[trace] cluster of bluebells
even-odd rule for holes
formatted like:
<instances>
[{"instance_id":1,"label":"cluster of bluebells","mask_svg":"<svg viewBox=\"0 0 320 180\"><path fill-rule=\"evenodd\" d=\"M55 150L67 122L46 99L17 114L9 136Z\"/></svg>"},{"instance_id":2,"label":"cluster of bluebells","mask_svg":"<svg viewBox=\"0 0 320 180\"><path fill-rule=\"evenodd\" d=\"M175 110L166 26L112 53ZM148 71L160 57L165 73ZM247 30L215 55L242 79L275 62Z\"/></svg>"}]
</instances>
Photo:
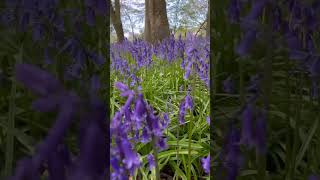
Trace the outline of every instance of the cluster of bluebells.
<instances>
[{"instance_id":1,"label":"cluster of bluebells","mask_svg":"<svg viewBox=\"0 0 320 180\"><path fill-rule=\"evenodd\" d=\"M185 74L184 78L187 80L192 72L191 69L194 69L193 73L196 73L203 82L209 87L209 80L208 76L209 70L209 38L198 37L188 32L187 39L183 40L181 34L177 39L172 35L166 39L156 44L152 45L147 42L142 40L136 39L132 42L126 40L121 43L111 44L111 55L112 61L111 68L115 70L121 74L126 79L130 79L132 84L133 85L142 81L136 76L136 72L142 67L149 67L153 62L153 58L158 58L166 61L169 63L182 59L181 67L185 70ZM129 59L133 59L132 60L131 64Z\"/></svg>"},{"instance_id":2,"label":"cluster of bluebells","mask_svg":"<svg viewBox=\"0 0 320 180\"><path fill-rule=\"evenodd\" d=\"M198 74L198 75L203 82L207 85L208 88L209 84L209 79L208 75L209 71L209 61L210 43L208 38L200 37L195 36L188 32L185 44L185 52L186 56L183 60L181 65L185 70L185 74L183 78L188 79L193 70L194 73Z\"/></svg>"},{"instance_id":3,"label":"cluster of bluebells","mask_svg":"<svg viewBox=\"0 0 320 180\"><path fill-rule=\"evenodd\" d=\"M16 66L16 79L39 97L33 101L32 105L35 110L42 112L57 112L58 116L52 127L49 131L47 136L37 147L35 153L32 157L27 157L20 160L17 164L15 175L11 177L12 180L31 179L39 179L43 172L47 170L49 179L68 179L73 180L85 178L86 179L103 179L107 174L107 168L108 152L107 148L101 148L107 146L107 125L105 120L106 116L106 108L96 95L99 88L99 84L95 76L92 79L91 87L88 91L90 98L84 100L71 91L65 90L60 82L52 75L46 71L30 64L20 64ZM67 145L64 144L64 138L73 121L79 118L80 124L78 140L78 144L80 151L78 156L69 151Z\"/></svg>"},{"instance_id":4,"label":"cluster of bluebells","mask_svg":"<svg viewBox=\"0 0 320 180\"><path fill-rule=\"evenodd\" d=\"M229 9L229 16L232 23L240 24L244 34L243 38L236 49L236 52L241 56L248 55L256 41L263 40L264 35L268 35L265 33L272 33L267 37L272 37L273 44L271 46L279 45L278 49L283 49L287 51L290 59L296 63L299 70L308 74L312 83L312 97L318 97L319 93L320 63L320 57L316 47L316 40L320 27L320 2L317 0L311 1L289 0L284 2L271 0L258 0L253 2L250 12L244 17L240 16L242 10L250 1L232 0ZM261 21L258 20L261 16L264 8L267 8L265 16L270 17L269 22L265 22L270 30L265 32L265 28L261 28ZM266 44L270 43L270 38Z\"/></svg>"},{"instance_id":5,"label":"cluster of bluebells","mask_svg":"<svg viewBox=\"0 0 320 180\"><path fill-rule=\"evenodd\" d=\"M111 174L112 179L126 179L129 175L133 175L136 169L140 167L141 163L139 154L134 150L133 145L139 143L147 143L152 142L153 147L153 151L164 150L167 148L166 139L162 134L169 123L169 118L167 112L157 116L152 106L147 103L142 94L129 89L129 87L121 82L116 82L115 86L121 93L120 95L127 98L125 103L115 114L111 123L111 138L112 142L111 153L112 176ZM148 155L147 158L148 159L150 168L154 167L155 160L152 155Z\"/></svg>"},{"instance_id":6,"label":"cluster of bluebells","mask_svg":"<svg viewBox=\"0 0 320 180\"><path fill-rule=\"evenodd\" d=\"M267 150L266 144L267 140L266 138L267 134L266 130L267 126L266 117L266 109L256 107L256 102L261 94L261 75L254 75L251 79L249 84L247 88L247 94L250 96L247 96L246 101L241 109L235 114L234 119L240 116L241 126L240 130L234 126L235 121L230 121L229 133L227 133L226 142L223 148L222 158L223 166L227 172L228 179L235 179L238 175L240 169L244 161L243 157L240 150L240 146L242 145L248 149L255 148L257 153L261 155L265 154ZM231 93L235 92L234 86L234 82L230 76L223 82L224 88L227 93Z\"/></svg>"},{"instance_id":7,"label":"cluster of bluebells","mask_svg":"<svg viewBox=\"0 0 320 180\"><path fill-rule=\"evenodd\" d=\"M178 38L179 39L175 39L174 35L172 35L168 38L164 39L161 43L156 44L153 49L154 54L159 58L167 60L169 63L174 61L178 59L184 59L185 55L185 42L182 38L181 33Z\"/></svg>"},{"instance_id":8,"label":"cluster of bluebells","mask_svg":"<svg viewBox=\"0 0 320 180\"><path fill-rule=\"evenodd\" d=\"M291 0L283 2L282 1L266 0L247 1L237 0L231 0L228 12L228 16L231 23L235 24L239 24L244 34L242 39L234 51L240 56L245 56L250 55L252 49L255 43L259 42L265 42L270 47L278 46L278 49L282 49L287 51L290 59L295 61L299 70L308 73L312 82L312 95L317 96L319 92L318 85L319 81L320 69L319 56L316 47L314 39L318 33L320 25L320 5L319 1L308 1ZM239 147L240 143L250 148L255 147L259 154L266 154L266 109L260 109L255 106L255 102L259 96L260 92L259 82L261 78L258 74L257 76L252 77L250 86L248 88L248 92L253 94L246 101L240 112L241 116L241 132L231 125L229 134L228 143L234 142L232 146L226 145L224 149L225 153L225 163L229 173L228 175L230 179L236 179L242 160ZM231 77L224 81L224 90L229 93L233 93L233 87ZM241 17L242 12L249 3L252 9L243 17ZM263 15L264 8L265 10L265 18L260 19ZM316 178L311 176L309 179Z\"/></svg>"},{"instance_id":9,"label":"cluster of bluebells","mask_svg":"<svg viewBox=\"0 0 320 180\"><path fill-rule=\"evenodd\" d=\"M10 178L15 180L26 179L39 179L46 169L48 173L48 179L103 179L107 174L108 149L100 147L106 147L108 133L106 121L106 108L96 95L99 88L99 80L91 74L87 76L92 76L91 85L87 93L89 98L80 97L73 92L64 89L63 84L59 82L56 78L45 70L29 64L21 64L16 67L16 79L39 97L32 103L34 109L41 112L57 112L58 115L46 138L37 146L35 154L31 157L26 157L18 162L15 174ZM23 36L23 47L44 47L32 52L28 52L28 56L37 58L31 61L48 67L53 66L57 67L58 71L67 78L81 78L81 72L85 70L87 62L100 66L104 63L104 57L93 48L94 46L87 47L84 42L89 42L89 37L82 29L88 29L95 30L99 24L98 19L106 17L108 10L107 1L103 0L86 0L69 6L68 2L57 0L6 0L0 15L1 28L4 28L14 33L19 37ZM74 154L69 151L63 140L73 121L79 119L80 123L78 145L80 151L79 155ZM63 57L68 57L63 60L59 60ZM24 58L24 62L29 61ZM32 37L31 41L28 37Z\"/></svg>"},{"instance_id":10,"label":"cluster of bluebells","mask_svg":"<svg viewBox=\"0 0 320 180\"><path fill-rule=\"evenodd\" d=\"M64 75L66 79L80 78L85 66L88 61L99 66L103 64L105 60L102 54L98 53L94 49L90 49L84 45L83 40L88 36L82 31L83 27L89 26L90 29L94 29L97 23L96 19L100 17L105 18L108 12L107 1L103 0L86 0L83 2L84 6L84 12L78 10L81 8L76 6L65 8L61 8L61 4L65 4L63 1L55 0L33 0L29 1L23 0L7 0L5 3L5 7L0 14L1 18L1 25L2 25L8 28L15 28L18 33L30 33L32 36L32 43L35 45L41 45L42 49L43 64L51 64L57 62L56 55L59 54L64 53L70 57L71 61L67 61L67 67L64 67Z\"/></svg>"}]
</instances>

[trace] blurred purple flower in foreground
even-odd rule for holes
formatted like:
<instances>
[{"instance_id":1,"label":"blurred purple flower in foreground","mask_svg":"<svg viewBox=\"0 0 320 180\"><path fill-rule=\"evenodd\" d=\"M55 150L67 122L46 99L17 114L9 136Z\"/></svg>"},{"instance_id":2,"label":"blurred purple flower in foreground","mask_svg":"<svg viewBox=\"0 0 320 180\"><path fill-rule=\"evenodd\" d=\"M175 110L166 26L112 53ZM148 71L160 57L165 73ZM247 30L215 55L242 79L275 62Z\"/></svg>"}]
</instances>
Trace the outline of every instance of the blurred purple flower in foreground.
<instances>
[{"instance_id":1,"label":"blurred purple flower in foreground","mask_svg":"<svg viewBox=\"0 0 320 180\"><path fill-rule=\"evenodd\" d=\"M53 126L49 131L47 137L37 146L36 151L33 157L19 161L15 175L11 178L16 180L25 179L39 179L44 167L44 163L48 165L49 179L66 179L68 173L69 179L79 179L79 177L85 177L89 179L100 179L106 175L107 157L106 140L107 136L104 120L106 116L105 112L105 107L101 101L96 98L92 99L92 103L88 105L80 102L80 98L71 92L64 90L63 85L59 83L57 79L49 73L35 66L27 64L20 64L16 66L16 79L36 94L41 96L32 103L33 107L42 112L58 111L58 116ZM81 124L87 125L80 127L79 135L80 156L71 162L70 153L65 145L61 144L76 114L79 113L80 107L87 110L80 112L83 114ZM91 93L97 93L92 86L93 91ZM92 94L91 98L96 96Z\"/></svg>"},{"instance_id":2,"label":"blurred purple flower in foreground","mask_svg":"<svg viewBox=\"0 0 320 180\"><path fill-rule=\"evenodd\" d=\"M320 180L320 176L316 175L312 174L314 175L310 175L308 178L308 180Z\"/></svg>"}]
</instances>

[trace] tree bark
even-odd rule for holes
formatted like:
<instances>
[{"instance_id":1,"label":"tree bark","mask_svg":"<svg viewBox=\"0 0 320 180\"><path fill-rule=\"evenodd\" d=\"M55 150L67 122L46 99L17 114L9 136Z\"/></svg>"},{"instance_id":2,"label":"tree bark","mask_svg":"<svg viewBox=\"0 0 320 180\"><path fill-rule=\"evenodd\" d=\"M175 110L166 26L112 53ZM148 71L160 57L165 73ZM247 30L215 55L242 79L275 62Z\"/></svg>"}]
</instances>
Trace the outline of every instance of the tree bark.
<instances>
[{"instance_id":1,"label":"tree bark","mask_svg":"<svg viewBox=\"0 0 320 180\"><path fill-rule=\"evenodd\" d=\"M118 42L122 42L124 39L124 33L122 25L120 10L120 0L115 0L115 3L114 8L111 2L110 5L110 9L111 21L113 25L117 35Z\"/></svg>"},{"instance_id":2,"label":"tree bark","mask_svg":"<svg viewBox=\"0 0 320 180\"><path fill-rule=\"evenodd\" d=\"M145 0L145 18L144 37L145 41L150 42L152 41L151 36L150 21L150 15L149 17L150 12L149 14L150 9L149 0Z\"/></svg>"},{"instance_id":3,"label":"tree bark","mask_svg":"<svg viewBox=\"0 0 320 180\"><path fill-rule=\"evenodd\" d=\"M145 0L146 8L145 12L146 10L145 16L146 14L145 21L145 40L154 44L166 38L170 35L168 19L167 17L166 2L165 0Z\"/></svg>"}]
</instances>

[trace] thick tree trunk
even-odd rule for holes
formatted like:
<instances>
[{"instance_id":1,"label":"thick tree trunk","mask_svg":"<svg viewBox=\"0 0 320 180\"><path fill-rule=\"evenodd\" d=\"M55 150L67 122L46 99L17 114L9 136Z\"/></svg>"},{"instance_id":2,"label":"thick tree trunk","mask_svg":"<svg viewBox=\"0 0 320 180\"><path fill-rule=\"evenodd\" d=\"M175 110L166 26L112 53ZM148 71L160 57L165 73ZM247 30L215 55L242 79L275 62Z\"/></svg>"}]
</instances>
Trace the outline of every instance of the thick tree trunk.
<instances>
[{"instance_id":1,"label":"thick tree trunk","mask_svg":"<svg viewBox=\"0 0 320 180\"><path fill-rule=\"evenodd\" d=\"M115 2L114 9L112 3L109 4L111 5L110 7L111 9L110 10L111 20L116 32L117 36L118 42L122 42L124 39L124 34L121 19L120 8L120 4L119 0L115 0Z\"/></svg>"},{"instance_id":2,"label":"thick tree trunk","mask_svg":"<svg viewBox=\"0 0 320 180\"><path fill-rule=\"evenodd\" d=\"M151 36L150 22L150 18L149 13L150 9L149 0L145 0L145 21L144 36L145 41L150 42L152 41Z\"/></svg>"},{"instance_id":3,"label":"thick tree trunk","mask_svg":"<svg viewBox=\"0 0 320 180\"><path fill-rule=\"evenodd\" d=\"M167 17L166 2L165 0L145 0L146 4L146 15L145 20L146 18L145 31L145 40L149 42L154 43L158 42L166 38L170 35L168 19ZM149 32L148 30L149 27Z\"/></svg>"}]
</instances>

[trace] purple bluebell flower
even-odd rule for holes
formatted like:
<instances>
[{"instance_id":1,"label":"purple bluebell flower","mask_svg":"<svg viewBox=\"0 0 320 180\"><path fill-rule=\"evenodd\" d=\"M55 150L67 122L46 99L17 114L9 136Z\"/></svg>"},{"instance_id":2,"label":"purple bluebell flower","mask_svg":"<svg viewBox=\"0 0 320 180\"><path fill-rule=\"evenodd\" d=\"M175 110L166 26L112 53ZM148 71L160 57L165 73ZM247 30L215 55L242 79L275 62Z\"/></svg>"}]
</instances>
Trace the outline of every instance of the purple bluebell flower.
<instances>
[{"instance_id":1,"label":"purple bluebell flower","mask_svg":"<svg viewBox=\"0 0 320 180\"><path fill-rule=\"evenodd\" d=\"M111 179L115 179L124 180L127 178L126 176L123 168L119 166L119 160L117 158L113 157L112 157L110 161L111 167L112 165L113 172L111 174Z\"/></svg>"},{"instance_id":2,"label":"purple bluebell flower","mask_svg":"<svg viewBox=\"0 0 320 180\"><path fill-rule=\"evenodd\" d=\"M185 108L188 109L192 110L193 105L192 100L192 99L189 92L188 92L187 96L185 98Z\"/></svg>"},{"instance_id":3,"label":"purple bluebell flower","mask_svg":"<svg viewBox=\"0 0 320 180\"><path fill-rule=\"evenodd\" d=\"M86 8L86 21L89 26L94 26L95 24L95 20L96 16L95 18L95 13L93 9L91 8Z\"/></svg>"},{"instance_id":4,"label":"purple bluebell flower","mask_svg":"<svg viewBox=\"0 0 320 180\"><path fill-rule=\"evenodd\" d=\"M48 135L40 145L37 149L37 153L34 158L34 160L36 167L39 167L41 163L45 160L50 153L52 149L57 146L65 135L67 130L71 124L73 116L74 116L75 107L74 100L69 97L65 97L64 101L62 101L59 109L59 113L56 121L52 128L49 130Z\"/></svg>"},{"instance_id":5,"label":"purple bluebell flower","mask_svg":"<svg viewBox=\"0 0 320 180\"><path fill-rule=\"evenodd\" d=\"M60 94L52 94L54 95L45 96L47 97L42 97L37 99L32 102L32 107L36 110L40 111L41 112L49 112L55 110L58 106L61 101L61 96L58 95Z\"/></svg>"},{"instance_id":6,"label":"purple bluebell flower","mask_svg":"<svg viewBox=\"0 0 320 180\"><path fill-rule=\"evenodd\" d=\"M163 118L162 125L162 129L165 129L168 125L170 121L169 117L167 113L164 113Z\"/></svg>"},{"instance_id":7,"label":"purple bluebell flower","mask_svg":"<svg viewBox=\"0 0 320 180\"><path fill-rule=\"evenodd\" d=\"M180 103L179 114L179 120L180 124L184 124L185 122L185 115L186 111L185 104L185 100L184 100Z\"/></svg>"},{"instance_id":8,"label":"purple bluebell flower","mask_svg":"<svg viewBox=\"0 0 320 180\"><path fill-rule=\"evenodd\" d=\"M125 158L124 158L123 162L126 166L127 169L129 169L133 168L137 166L140 166L140 161L139 157L137 153L133 152L132 147L130 143L127 139L125 139L125 138L121 140L121 149L124 153Z\"/></svg>"},{"instance_id":9,"label":"purple bluebell flower","mask_svg":"<svg viewBox=\"0 0 320 180\"><path fill-rule=\"evenodd\" d=\"M192 61L188 62L188 64L186 68L186 72L185 73L184 78L186 81L189 77L191 72L191 68L193 63L191 62Z\"/></svg>"},{"instance_id":10,"label":"purple bluebell flower","mask_svg":"<svg viewBox=\"0 0 320 180\"><path fill-rule=\"evenodd\" d=\"M167 142L167 138L159 137L158 142L158 144L157 144L159 148L159 150L166 150L168 147Z\"/></svg>"},{"instance_id":11,"label":"purple bluebell flower","mask_svg":"<svg viewBox=\"0 0 320 180\"><path fill-rule=\"evenodd\" d=\"M49 156L47 164L48 164L48 172L49 176L48 179L50 180L54 180L58 179L65 180L66 178L65 173L66 175L66 167L70 161L68 153L66 147L62 147L65 145L61 145L59 146L58 146L57 150L51 153Z\"/></svg>"},{"instance_id":12,"label":"purple bluebell flower","mask_svg":"<svg viewBox=\"0 0 320 180\"><path fill-rule=\"evenodd\" d=\"M257 32L254 30L250 30L246 32L243 38L240 43L237 47L236 49L236 53L238 53L238 55L243 56L247 55L249 52L252 46L254 41L255 41Z\"/></svg>"},{"instance_id":13,"label":"purple bluebell flower","mask_svg":"<svg viewBox=\"0 0 320 180\"><path fill-rule=\"evenodd\" d=\"M40 180L40 174L36 171L38 170L35 166L31 158L25 158L20 160L19 160L17 164L17 169L16 167L15 175L10 178L10 180L19 180L23 179L30 180Z\"/></svg>"},{"instance_id":14,"label":"purple bluebell flower","mask_svg":"<svg viewBox=\"0 0 320 180\"><path fill-rule=\"evenodd\" d=\"M201 160L203 169L204 169L207 174L211 173L210 172L210 153L206 158L202 158Z\"/></svg>"},{"instance_id":15,"label":"purple bluebell flower","mask_svg":"<svg viewBox=\"0 0 320 180\"><path fill-rule=\"evenodd\" d=\"M206 118L206 122L210 125L210 117L208 115Z\"/></svg>"},{"instance_id":16,"label":"purple bluebell flower","mask_svg":"<svg viewBox=\"0 0 320 180\"><path fill-rule=\"evenodd\" d=\"M141 138L141 142L143 143L147 143L151 141L150 131L149 133L146 127L144 128L143 129Z\"/></svg>"},{"instance_id":17,"label":"purple bluebell flower","mask_svg":"<svg viewBox=\"0 0 320 180\"><path fill-rule=\"evenodd\" d=\"M137 99L136 101L134 115L136 121L140 124L140 123L142 120L142 118L146 117L147 109L146 110L146 105L143 99L143 95L141 94L139 94Z\"/></svg>"},{"instance_id":18,"label":"purple bluebell flower","mask_svg":"<svg viewBox=\"0 0 320 180\"><path fill-rule=\"evenodd\" d=\"M62 90L62 86L60 84L57 79L50 74L43 70L35 66L27 64L20 64L16 66L16 79L22 83L28 88L34 92L41 95L45 96L51 93L54 93Z\"/></svg>"},{"instance_id":19,"label":"purple bluebell flower","mask_svg":"<svg viewBox=\"0 0 320 180\"><path fill-rule=\"evenodd\" d=\"M103 176L106 170L105 168L107 165L107 160L108 156L106 148L101 148L106 146L105 142L106 135L99 122L99 119L95 118L89 122L85 130L85 135L82 140L84 141L80 144L80 155L78 161L78 166L76 171L80 171L85 172L87 176L92 177L98 177Z\"/></svg>"},{"instance_id":20,"label":"purple bluebell flower","mask_svg":"<svg viewBox=\"0 0 320 180\"><path fill-rule=\"evenodd\" d=\"M225 160L224 167L226 168L227 172L227 179L234 180L238 175L242 159L241 157L240 150L239 142L240 138L240 134L238 130L232 127L228 135L227 142L225 150Z\"/></svg>"},{"instance_id":21,"label":"purple bluebell flower","mask_svg":"<svg viewBox=\"0 0 320 180\"><path fill-rule=\"evenodd\" d=\"M234 93L235 88L234 87L234 82L231 76L228 77L228 78L223 81L223 88L225 92L230 93Z\"/></svg>"},{"instance_id":22,"label":"purple bluebell flower","mask_svg":"<svg viewBox=\"0 0 320 180\"><path fill-rule=\"evenodd\" d=\"M268 1L269 0L258 0L256 1L255 1L253 5L249 14L244 18L246 22L247 21L256 21L258 17L262 14L262 11Z\"/></svg>"},{"instance_id":23,"label":"purple bluebell flower","mask_svg":"<svg viewBox=\"0 0 320 180\"><path fill-rule=\"evenodd\" d=\"M153 155L152 154L148 154L147 159L149 163L149 168L151 171L154 166L155 168L155 160Z\"/></svg>"},{"instance_id":24,"label":"purple bluebell flower","mask_svg":"<svg viewBox=\"0 0 320 180\"><path fill-rule=\"evenodd\" d=\"M129 90L128 86L120 82L116 82L114 86L122 92L128 91Z\"/></svg>"},{"instance_id":25,"label":"purple bluebell flower","mask_svg":"<svg viewBox=\"0 0 320 180\"><path fill-rule=\"evenodd\" d=\"M231 22L232 23L236 23L240 21L240 17L241 5L241 1L239 0L231 0L230 3L228 10L228 15L229 19Z\"/></svg>"},{"instance_id":26,"label":"purple bluebell flower","mask_svg":"<svg viewBox=\"0 0 320 180\"><path fill-rule=\"evenodd\" d=\"M308 178L308 180L320 180L320 176L313 174L314 175L310 175Z\"/></svg>"}]
</instances>

